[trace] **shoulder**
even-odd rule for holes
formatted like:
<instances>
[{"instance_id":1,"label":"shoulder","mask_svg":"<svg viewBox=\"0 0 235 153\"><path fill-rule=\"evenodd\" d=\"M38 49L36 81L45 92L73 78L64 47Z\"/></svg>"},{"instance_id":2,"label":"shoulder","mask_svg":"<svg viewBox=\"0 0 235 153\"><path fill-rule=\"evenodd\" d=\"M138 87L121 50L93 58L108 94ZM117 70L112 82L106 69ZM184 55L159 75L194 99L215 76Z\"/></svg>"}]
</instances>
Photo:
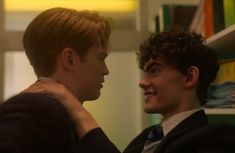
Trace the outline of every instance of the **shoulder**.
<instances>
[{"instance_id":1,"label":"shoulder","mask_svg":"<svg viewBox=\"0 0 235 153\"><path fill-rule=\"evenodd\" d=\"M228 123L208 123L194 128L182 135L182 138L191 139L197 140L198 139L202 141L212 140L213 142L216 139L226 138L228 136L234 136L234 141L235 139L235 128L232 124Z\"/></svg>"},{"instance_id":2,"label":"shoulder","mask_svg":"<svg viewBox=\"0 0 235 153\"><path fill-rule=\"evenodd\" d=\"M191 140L197 144L202 144L206 146L204 147L218 148L218 149L234 146L235 144L235 128L232 124L228 123L210 123L200 127L193 130L189 133L185 135L187 139L187 140ZM190 144L190 141L189 142Z\"/></svg>"},{"instance_id":3,"label":"shoulder","mask_svg":"<svg viewBox=\"0 0 235 153\"><path fill-rule=\"evenodd\" d=\"M214 151L223 152L235 152L235 147L234 149L235 141L235 126L229 123L211 123L199 129L201 132L198 132L201 137L201 139L197 142L201 144L198 150L206 150L206 152L216 152Z\"/></svg>"},{"instance_id":4,"label":"shoulder","mask_svg":"<svg viewBox=\"0 0 235 153\"><path fill-rule=\"evenodd\" d=\"M222 133L235 132L235 126L230 123L224 122L215 122L213 123L209 123L204 126L203 126L197 130L200 130L198 131L210 133L218 132ZM217 133L218 136L219 133Z\"/></svg>"},{"instance_id":5,"label":"shoulder","mask_svg":"<svg viewBox=\"0 0 235 153\"><path fill-rule=\"evenodd\" d=\"M67 112L59 102L52 98L42 94L21 94L13 97L4 102L0 107L0 153L3 146L8 150L12 149L18 151L18 152L27 150L29 152L42 152L40 153L49 152L65 152L72 140L72 136L73 132L71 128L72 128L72 123ZM40 148L34 146L38 146L40 143ZM17 143L10 143L15 142Z\"/></svg>"},{"instance_id":6,"label":"shoulder","mask_svg":"<svg viewBox=\"0 0 235 153\"><path fill-rule=\"evenodd\" d=\"M234 152L235 138L235 128L232 124L226 123L206 123L208 124L199 125L186 132L180 132L176 134L172 134L169 138L169 136L164 139L161 144L161 149L165 149L170 152L175 152L173 151L178 150L180 152L204 152L208 153L223 152Z\"/></svg>"},{"instance_id":7,"label":"shoulder","mask_svg":"<svg viewBox=\"0 0 235 153\"><path fill-rule=\"evenodd\" d=\"M7 105L18 105L20 101L20 104L26 104L30 105L28 104L40 105L44 105L44 103L39 102L42 101L55 101L57 100L51 97L46 95L47 94L31 93L26 93L24 94L19 94L12 97L8 99L4 102L2 103L1 107ZM30 103L33 101L34 101L34 103Z\"/></svg>"},{"instance_id":8,"label":"shoulder","mask_svg":"<svg viewBox=\"0 0 235 153\"><path fill-rule=\"evenodd\" d=\"M55 99L44 94L21 94L14 96L4 102L0 105L0 114L2 114L4 116L8 114L26 114L34 116L46 117L49 113L52 117L54 115L58 117L59 117L61 113L61 116L67 115L67 112L63 106Z\"/></svg>"},{"instance_id":9,"label":"shoulder","mask_svg":"<svg viewBox=\"0 0 235 153\"><path fill-rule=\"evenodd\" d=\"M206 132L210 134L213 138L217 137L218 138L225 138L226 136L230 137L233 136L234 142L235 144L235 126L229 123L224 123L226 122L222 123L222 122L220 123L211 123L206 126L203 128L201 130Z\"/></svg>"}]
</instances>

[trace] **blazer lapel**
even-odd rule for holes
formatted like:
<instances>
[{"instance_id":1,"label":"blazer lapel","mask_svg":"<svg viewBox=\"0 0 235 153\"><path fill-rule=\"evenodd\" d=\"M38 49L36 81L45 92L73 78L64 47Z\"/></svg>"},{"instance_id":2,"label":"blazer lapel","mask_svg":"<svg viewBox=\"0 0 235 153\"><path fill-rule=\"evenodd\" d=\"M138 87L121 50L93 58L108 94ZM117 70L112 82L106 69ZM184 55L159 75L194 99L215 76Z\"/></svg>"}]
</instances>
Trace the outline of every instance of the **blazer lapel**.
<instances>
[{"instance_id":1,"label":"blazer lapel","mask_svg":"<svg viewBox=\"0 0 235 153\"><path fill-rule=\"evenodd\" d=\"M149 127L140 133L127 147L124 151L123 153L141 153L145 143L148 138L148 135L151 130L154 127L152 126L150 127Z\"/></svg>"},{"instance_id":2,"label":"blazer lapel","mask_svg":"<svg viewBox=\"0 0 235 153\"><path fill-rule=\"evenodd\" d=\"M166 137L162 139L161 143L160 143L155 152L156 153L164 152L161 150L164 150L168 143L174 141L179 136L195 128L197 128L208 123L208 120L206 115L204 111L205 110L200 110L194 113L190 116L177 125L174 129L172 129Z\"/></svg>"}]
</instances>

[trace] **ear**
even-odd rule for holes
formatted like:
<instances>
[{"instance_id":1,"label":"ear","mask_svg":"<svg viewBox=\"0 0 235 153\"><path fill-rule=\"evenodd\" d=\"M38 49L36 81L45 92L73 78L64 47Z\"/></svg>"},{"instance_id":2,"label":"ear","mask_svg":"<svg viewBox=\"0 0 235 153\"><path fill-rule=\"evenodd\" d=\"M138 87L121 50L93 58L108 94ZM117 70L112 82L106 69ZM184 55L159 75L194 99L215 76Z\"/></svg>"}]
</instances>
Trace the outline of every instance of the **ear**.
<instances>
[{"instance_id":1,"label":"ear","mask_svg":"<svg viewBox=\"0 0 235 153\"><path fill-rule=\"evenodd\" d=\"M194 86L196 86L198 82L200 73L199 69L195 66L190 66L187 71L186 76L186 80L185 87L189 87L187 88Z\"/></svg>"},{"instance_id":2,"label":"ear","mask_svg":"<svg viewBox=\"0 0 235 153\"><path fill-rule=\"evenodd\" d=\"M75 63L76 65L79 60L80 62L80 59L76 52L72 49L70 48L64 48L61 53L61 63L66 70L73 70Z\"/></svg>"}]
</instances>

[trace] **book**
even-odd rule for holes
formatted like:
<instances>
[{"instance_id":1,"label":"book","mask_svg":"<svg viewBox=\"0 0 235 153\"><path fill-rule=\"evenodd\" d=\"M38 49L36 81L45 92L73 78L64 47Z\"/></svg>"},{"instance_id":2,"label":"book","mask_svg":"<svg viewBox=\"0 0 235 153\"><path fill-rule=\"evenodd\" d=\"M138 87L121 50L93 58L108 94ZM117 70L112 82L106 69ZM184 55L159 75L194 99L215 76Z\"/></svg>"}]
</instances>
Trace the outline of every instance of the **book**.
<instances>
[{"instance_id":1,"label":"book","mask_svg":"<svg viewBox=\"0 0 235 153\"><path fill-rule=\"evenodd\" d=\"M172 6L168 5L162 5L159 10L159 26L160 32L168 30L171 23L170 22L170 7Z\"/></svg>"},{"instance_id":2,"label":"book","mask_svg":"<svg viewBox=\"0 0 235 153\"><path fill-rule=\"evenodd\" d=\"M234 24L235 24L235 0L223 0L224 4L223 2L224 10L225 26L226 27L228 27Z\"/></svg>"},{"instance_id":3,"label":"book","mask_svg":"<svg viewBox=\"0 0 235 153\"><path fill-rule=\"evenodd\" d=\"M213 9L212 7L213 13L213 29L214 33L217 33L225 28L224 10L223 1L224 0L214 0L212 5Z\"/></svg>"},{"instance_id":4,"label":"book","mask_svg":"<svg viewBox=\"0 0 235 153\"><path fill-rule=\"evenodd\" d=\"M217 83L211 84L208 90L207 97L207 102L205 106L207 108L235 108L235 81L228 81L221 83Z\"/></svg>"},{"instance_id":5,"label":"book","mask_svg":"<svg viewBox=\"0 0 235 153\"><path fill-rule=\"evenodd\" d=\"M204 36L205 26L204 27L205 23L205 17L204 8L205 0L201 0L193 17L192 21L190 25L190 30L200 34Z\"/></svg>"},{"instance_id":6,"label":"book","mask_svg":"<svg viewBox=\"0 0 235 153\"><path fill-rule=\"evenodd\" d=\"M194 5L169 5L166 4L162 5L159 11L159 27L160 31L166 31L172 29L177 29L188 30L192 21L194 15L197 7Z\"/></svg>"},{"instance_id":7,"label":"book","mask_svg":"<svg viewBox=\"0 0 235 153\"><path fill-rule=\"evenodd\" d=\"M215 80L214 82L217 83L222 83L228 81L235 81L235 60L227 60L225 61L224 61L220 63L220 67Z\"/></svg>"},{"instance_id":8,"label":"book","mask_svg":"<svg viewBox=\"0 0 235 153\"><path fill-rule=\"evenodd\" d=\"M212 16L213 12L212 8L213 6L213 1L211 0L205 0L204 7L204 16L205 14L204 21L205 19L204 26L205 26L204 31L205 29L204 33L204 37L208 38L209 37L213 35L214 34L213 27L213 16L212 18L213 14Z\"/></svg>"}]
</instances>

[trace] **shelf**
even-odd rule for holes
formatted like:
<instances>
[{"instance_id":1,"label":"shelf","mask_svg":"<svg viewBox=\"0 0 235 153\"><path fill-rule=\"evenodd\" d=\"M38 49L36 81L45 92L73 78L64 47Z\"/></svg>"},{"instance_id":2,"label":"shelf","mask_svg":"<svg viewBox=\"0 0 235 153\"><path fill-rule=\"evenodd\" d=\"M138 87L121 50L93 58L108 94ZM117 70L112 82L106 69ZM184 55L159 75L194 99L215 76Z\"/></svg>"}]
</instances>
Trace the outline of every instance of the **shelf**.
<instances>
[{"instance_id":1,"label":"shelf","mask_svg":"<svg viewBox=\"0 0 235 153\"><path fill-rule=\"evenodd\" d=\"M210 47L217 51L218 55L220 60L231 59L231 58L235 58L235 24L219 32L212 36L207 39L206 40L206 44Z\"/></svg>"},{"instance_id":2,"label":"shelf","mask_svg":"<svg viewBox=\"0 0 235 153\"><path fill-rule=\"evenodd\" d=\"M223 115L234 115L235 113L235 108L207 108L205 109L204 109L206 113L206 114L210 114Z\"/></svg>"},{"instance_id":3,"label":"shelf","mask_svg":"<svg viewBox=\"0 0 235 153\"><path fill-rule=\"evenodd\" d=\"M206 44L210 47L214 49L217 53L220 61L235 59L235 24L225 29L206 39ZM205 110L206 114L219 115L235 115L235 108L205 108Z\"/></svg>"}]
</instances>

